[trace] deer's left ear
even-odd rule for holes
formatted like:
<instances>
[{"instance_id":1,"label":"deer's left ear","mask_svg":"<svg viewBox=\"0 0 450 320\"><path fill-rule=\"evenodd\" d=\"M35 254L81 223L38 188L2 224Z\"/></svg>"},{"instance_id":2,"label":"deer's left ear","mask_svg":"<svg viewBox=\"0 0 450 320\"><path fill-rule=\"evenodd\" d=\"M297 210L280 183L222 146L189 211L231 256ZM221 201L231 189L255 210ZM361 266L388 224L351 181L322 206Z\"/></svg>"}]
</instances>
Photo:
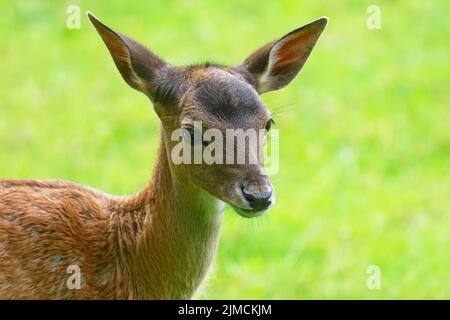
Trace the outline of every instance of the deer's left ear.
<instances>
[{"instance_id":1,"label":"deer's left ear","mask_svg":"<svg viewBox=\"0 0 450 320\"><path fill-rule=\"evenodd\" d=\"M113 30L96 18L92 13L88 12L88 17L100 35L107 47L111 55L116 66L124 80L133 88L145 94L151 98L154 98L156 89L155 87L160 79L164 69L170 68L165 61L136 41L127 36Z\"/></svg>"},{"instance_id":2,"label":"deer's left ear","mask_svg":"<svg viewBox=\"0 0 450 320\"><path fill-rule=\"evenodd\" d=\"M289 33L281 38L267 44L256 51L252 54L241 64L235 68L245 75L254 85L259 93L262 93L279 89L290 83L295 77L303 66L320 35L328 22L328 18L322 17Z\"/></svg>"}]
</instances>

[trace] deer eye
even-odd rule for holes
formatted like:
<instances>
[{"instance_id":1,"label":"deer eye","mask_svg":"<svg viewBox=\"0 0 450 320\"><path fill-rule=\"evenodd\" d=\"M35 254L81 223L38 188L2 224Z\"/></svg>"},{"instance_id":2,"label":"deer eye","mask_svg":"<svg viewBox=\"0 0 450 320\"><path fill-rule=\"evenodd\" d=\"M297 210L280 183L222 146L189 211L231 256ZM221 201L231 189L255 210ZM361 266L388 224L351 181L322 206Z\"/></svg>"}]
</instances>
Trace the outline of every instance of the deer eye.
<instances>
[{"instance_id":1,"label":"deer eye","mask_svg":"<svg viewBox=\"0 0 450 320\"><path fill-rule=\"evenodd\" d=\"M268 120L266 124L265 129L267 132L270 131L272 124L274 124L274 120L273 119L269 119L271 120Z\"/></svg>"},{"instance_id":2,"label":"deer eye","mask_svg":"<svg viewBox=\"0 0 450 320\"><path fill-rule=\"evenodd\" d=\"M197 129L191 126L183 128L183 136L186 142L191 144L191 146L202 144L206 146L210 143L207 141L203 141L203 137L201 132Z\"/></svg>"},{"instance_id":3,"label":"deer eye","mask_svg":"<svg viewBox=\"0 0 450 320\"><path fill-rule=\"evenodd\" d=\"M195 133L195 129L192 127L186 127L188 128L183 128L183 137L185 141L191 145L195 145L195 137L196 139Z\"/></svg>"}]
</instances>

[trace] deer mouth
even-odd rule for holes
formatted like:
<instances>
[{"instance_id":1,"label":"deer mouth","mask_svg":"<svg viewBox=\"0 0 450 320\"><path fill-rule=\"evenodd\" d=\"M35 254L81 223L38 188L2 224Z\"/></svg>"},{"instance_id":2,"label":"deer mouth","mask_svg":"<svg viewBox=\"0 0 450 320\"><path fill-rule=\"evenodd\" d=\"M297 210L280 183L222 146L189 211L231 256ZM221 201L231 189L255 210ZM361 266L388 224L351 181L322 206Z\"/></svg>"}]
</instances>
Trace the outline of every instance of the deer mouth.
<instances>
[{"instance_id":1,"label":"deer mouth","mask_svg":"<svg viewBox=\"0 0 450 320\"><path fill-rule=\"evenodd\" d=\"M245 218L253 218L258 217L262 215L267 212L270 208L271 207L266 208L262 210L254 209L246 209L232 205L231 205L234 210L241 216Z\"/></svg>"}]
</instances>

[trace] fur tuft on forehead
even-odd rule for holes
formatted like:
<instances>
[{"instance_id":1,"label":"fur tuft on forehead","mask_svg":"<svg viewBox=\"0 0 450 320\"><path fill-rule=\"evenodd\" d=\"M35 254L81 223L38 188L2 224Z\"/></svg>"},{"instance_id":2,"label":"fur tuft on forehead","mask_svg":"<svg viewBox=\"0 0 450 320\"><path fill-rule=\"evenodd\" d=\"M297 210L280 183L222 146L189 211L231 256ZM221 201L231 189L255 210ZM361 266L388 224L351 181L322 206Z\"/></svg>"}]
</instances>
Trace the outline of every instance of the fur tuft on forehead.
<instances>
[{"instance_id":1,"label":"fur tuft on forehead","mask_svg":"<svg viewBox=\"0 0 450 320\"><path fill-rule=\"evenodd\" d=\"M259 112L265 113L265 108L256 91L246 82L240 78L224 70L211 72L208 77L204 77L195 84L195 99L204 111L219 119L231 121L242 120L246 117L250 116L254 116Z\"/></svg>"}]
</instances>

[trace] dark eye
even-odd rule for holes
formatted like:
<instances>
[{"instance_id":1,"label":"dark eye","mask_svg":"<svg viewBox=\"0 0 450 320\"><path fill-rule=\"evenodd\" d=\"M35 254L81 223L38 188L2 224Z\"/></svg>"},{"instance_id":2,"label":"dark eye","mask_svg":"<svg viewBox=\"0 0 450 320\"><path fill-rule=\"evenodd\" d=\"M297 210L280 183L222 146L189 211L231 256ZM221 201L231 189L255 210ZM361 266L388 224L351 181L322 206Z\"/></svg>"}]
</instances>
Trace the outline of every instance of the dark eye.
<instances>
[{"instance_id":1,"label":"dark eye","mask_svg":"<svg viewBox=\"0 0 450 320\"><path fill-rule=\"evenodd\" d=\"M201 132L193 127L185 127L183 132L184 138L185 140L193 146L195 145L202 144L206 146L210 143L206 141L203 141L203 137Z\"/></svg>"},{"instance_id":2,"label":"dark eye","mask_svg":"<svg viewBox=\"0 0 450 320\"><path fill-rule=\"evenodd\" d=\"M186 142L191 144L192 145L198 144L197 143L196 138L197 138L195 134L195 129L192 127L185 127L187 128L183 128L183 135Z\"/></svg>"},{"instance_id":3,"label":"dark eye","mask_svg":"<svg viewBox=\"0 0 450 320\"><path fill-rule=\"evenodd\" d=\"M271 120L268 120L266 124L265 129L267 132L270 131L272 124L274 124L274 123L273 119L269 119Z\"/></svg>"}]
</instances>

